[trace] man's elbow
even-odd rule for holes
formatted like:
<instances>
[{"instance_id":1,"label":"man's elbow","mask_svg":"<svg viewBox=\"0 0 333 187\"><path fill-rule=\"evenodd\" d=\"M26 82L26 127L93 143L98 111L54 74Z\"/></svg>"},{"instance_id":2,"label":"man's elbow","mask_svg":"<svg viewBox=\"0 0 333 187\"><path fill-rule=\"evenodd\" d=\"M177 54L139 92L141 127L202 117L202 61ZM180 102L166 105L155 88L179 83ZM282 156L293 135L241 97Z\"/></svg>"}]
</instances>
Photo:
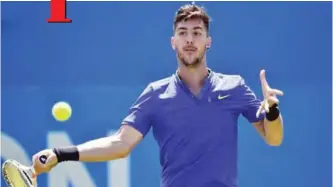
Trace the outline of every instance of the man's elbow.
<instances>
[{"instance_id":1,"label":"man's elbow","mask_svg":"<svg viewBox=\"0 0 333 187\"><path fill-rule=\"evenodd\" d=\"M126 143L121 141L120 145L121 147L119 153L118 151L119 155L119 158L125 158L130 154L131 150L131 146Z\"/></svg>"},{"instance_id":2,"label":"man's elbow","mask_svg":"<svg viewBox=\"0 0 333 187\"><path fill-rule=\"evenodd\" d=\"M107 160L111 160L118 159L126 158L130 153L131 149L131 146L126 143L126 142L119 140L118 141L114 141L110 144L106 154L107 156Z\"/></svg>"},{"instance_id":3,"label":"man's elbow","mask_svg":"<svg viewBox=\"0 0 333 187\"><path fill-rule=\"evenodd\" d=\"M121 158L125 158L130 154L131 150L132 149L128 146L127 146L125 147L124 147L122 151L120 153L119 157Z\"/></svg>"}]
</instances>

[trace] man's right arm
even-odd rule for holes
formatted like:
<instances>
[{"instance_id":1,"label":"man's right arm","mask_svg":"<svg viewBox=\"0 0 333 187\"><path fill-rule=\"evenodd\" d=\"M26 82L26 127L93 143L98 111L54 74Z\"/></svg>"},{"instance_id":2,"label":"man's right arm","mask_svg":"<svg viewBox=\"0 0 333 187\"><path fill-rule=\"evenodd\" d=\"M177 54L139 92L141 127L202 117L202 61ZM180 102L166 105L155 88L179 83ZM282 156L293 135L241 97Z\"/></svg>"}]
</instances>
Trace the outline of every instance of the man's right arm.
<instances>
[{"instance_id":1,"label":"man's right arm","mask_svg":"<svg viewBox=\"0 0 333 187\"><path fill-rule=\"evenodd\" d=\"M119 130L114 134L108 137L101 138L86 142L77 146L79 154L79 161L86 162L102 162L126 157L137 144L142 140L143 136L141 133L129 125L123 124Z\"/></svg>"},{"instance_id":2,"label":"man's right arm","mask_svg":"<svg viewBox=\"0 0 333 187\"><path fill-rule=\"evenodd\" d=\"M33 167L36 172L32 176L36 176L42 173L50 171L52 168L61 162L66 161L96 162L100 162L114 160L126 157L137 144L142 140L143 136L140 132L129 125L123 123L119 130L114 134L110 136L97 139L93 140L74 146L61 147L53 150L49 149L41 151L33 156ZM42 156L46 156L45 163L41 163L40 159Z\"/></svg>"}]
</instances>

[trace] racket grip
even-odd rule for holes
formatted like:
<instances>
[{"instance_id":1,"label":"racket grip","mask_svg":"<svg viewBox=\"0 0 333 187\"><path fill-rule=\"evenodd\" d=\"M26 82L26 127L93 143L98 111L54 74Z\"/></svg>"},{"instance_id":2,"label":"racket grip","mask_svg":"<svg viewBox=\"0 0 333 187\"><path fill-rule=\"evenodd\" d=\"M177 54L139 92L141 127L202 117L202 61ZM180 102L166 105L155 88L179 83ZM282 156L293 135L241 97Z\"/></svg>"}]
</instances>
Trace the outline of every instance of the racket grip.
<instances>
[{"instance_id":1,"label":"racket grip","mask_svg":"<svg viewBox=\"0 0 333 187\"><path fill-rule=\"evenodd\" d=\"M47 159L47 156L45 155L43 155L39 157L39 161L43 164L45 164Z\"/></svg>"}]
</instances>

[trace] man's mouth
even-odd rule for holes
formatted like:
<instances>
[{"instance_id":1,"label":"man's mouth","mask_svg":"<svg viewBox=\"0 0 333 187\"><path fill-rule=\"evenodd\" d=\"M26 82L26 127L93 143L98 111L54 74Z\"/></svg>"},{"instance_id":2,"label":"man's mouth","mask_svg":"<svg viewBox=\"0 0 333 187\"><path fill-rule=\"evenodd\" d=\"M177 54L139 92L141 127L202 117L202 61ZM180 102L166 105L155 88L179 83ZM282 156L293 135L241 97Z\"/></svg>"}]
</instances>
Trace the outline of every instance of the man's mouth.
<instances>
[{"instance_id":1,"label":"man's mouth","mask_svg":"<svg viewBox=\"0 0 333 187\"><path fill-rule=\"evenodd\" d=\"M183 49L185 50L183 51L189 52L193 52L197 50L195 47L187 47Z\"/></svg>"}]
</instances>

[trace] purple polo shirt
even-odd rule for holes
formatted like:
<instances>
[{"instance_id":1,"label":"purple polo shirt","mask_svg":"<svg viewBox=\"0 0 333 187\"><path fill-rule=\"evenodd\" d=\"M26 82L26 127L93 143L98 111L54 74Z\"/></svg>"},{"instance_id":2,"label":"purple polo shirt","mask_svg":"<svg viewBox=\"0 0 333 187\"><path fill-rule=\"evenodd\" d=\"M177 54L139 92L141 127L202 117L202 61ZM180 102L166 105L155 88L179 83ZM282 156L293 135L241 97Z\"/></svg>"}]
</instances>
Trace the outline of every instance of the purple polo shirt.
<instances>
[{"instance_id":1,"label":"purple polo shirt","mask_svg":"<svg viewBox=\"0 0 333 187\"><path fill-rule=\"evenodd\" d=\"M160 162L162 169L161 187L238 187L237 170L237 122L240 115L244 116L251 123L264 119L264 113L256 119L256 113L260 105L260 101L246 84L241 76L237 75L227 75L210 71L209 76L205 80L204 86L198 96L193 95L179 77L175 74L167 78L150 83L136 101L130 109L129 114L123 121L139 131L145 136L151 129L160 149Z\"/></svg>"}]
</instances>

